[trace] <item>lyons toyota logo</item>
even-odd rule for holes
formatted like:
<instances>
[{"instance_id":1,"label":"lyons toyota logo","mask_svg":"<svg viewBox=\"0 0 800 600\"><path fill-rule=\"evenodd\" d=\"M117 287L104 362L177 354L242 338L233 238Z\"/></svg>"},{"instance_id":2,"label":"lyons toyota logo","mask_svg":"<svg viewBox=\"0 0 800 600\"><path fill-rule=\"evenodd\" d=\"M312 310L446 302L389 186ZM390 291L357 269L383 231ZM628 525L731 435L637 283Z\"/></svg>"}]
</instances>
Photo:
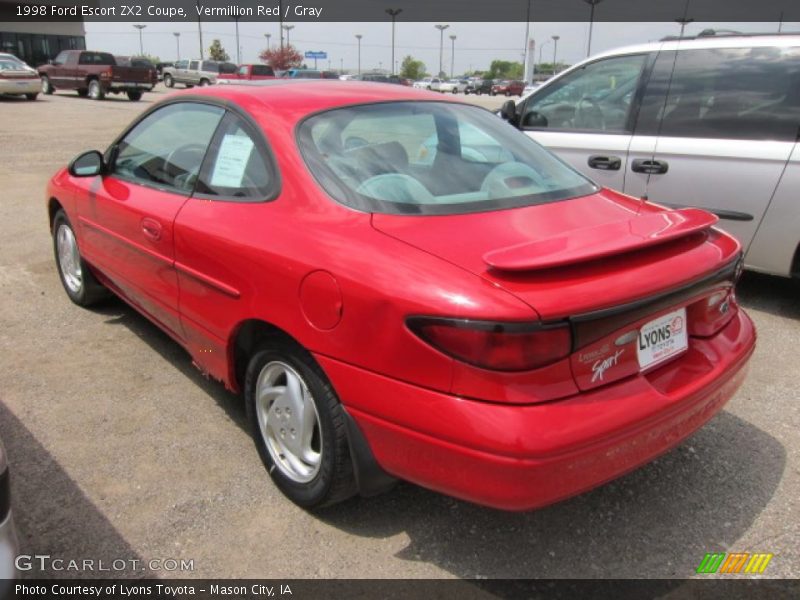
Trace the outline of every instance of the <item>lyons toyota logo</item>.
<instances>
[{"instance_id":1,"label":"lyons toyota logo","mask_svg":"<svg viewBox=\"0 0 800 600\"><path fill-rule=\"evenodd\" d=\"M726 574L760 574L764 572L774 555L771 553L721 553L706 553L700 564L696 569L696 573L701 574L711 574L715 573Z\"/></svg>"}]
</instances>

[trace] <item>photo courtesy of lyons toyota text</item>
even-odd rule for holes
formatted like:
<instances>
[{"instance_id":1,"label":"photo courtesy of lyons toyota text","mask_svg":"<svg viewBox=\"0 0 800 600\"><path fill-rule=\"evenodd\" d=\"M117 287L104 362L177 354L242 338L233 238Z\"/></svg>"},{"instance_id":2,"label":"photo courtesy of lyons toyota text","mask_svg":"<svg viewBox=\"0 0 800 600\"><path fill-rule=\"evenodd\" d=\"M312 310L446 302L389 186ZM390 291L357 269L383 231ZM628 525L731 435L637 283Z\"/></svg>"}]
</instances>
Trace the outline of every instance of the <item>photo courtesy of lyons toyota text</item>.
<instances>
[{"instance_id":1,"label":"photo courtesy of lyons toyota text","mask_svg":"<svg viewBox=\"0 0 800 600\"><path fill-rule=\"evenodd\" d=\"M503 0L484 4L434 0L196 1L0 0L0 248L0 344L0 598L331 598L800 598L800 146L800 6L792 0Z\"/></svg>"}]
</instances>

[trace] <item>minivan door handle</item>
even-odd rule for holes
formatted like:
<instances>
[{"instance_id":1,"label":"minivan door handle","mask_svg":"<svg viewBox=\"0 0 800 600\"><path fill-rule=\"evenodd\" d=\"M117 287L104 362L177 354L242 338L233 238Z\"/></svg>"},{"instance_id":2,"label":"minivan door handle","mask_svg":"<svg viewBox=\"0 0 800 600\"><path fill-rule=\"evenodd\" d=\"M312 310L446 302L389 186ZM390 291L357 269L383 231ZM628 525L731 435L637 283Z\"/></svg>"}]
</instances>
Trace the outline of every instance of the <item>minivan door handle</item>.
<instances>
[{"instance_id":1,"label":"minivan door handle","mask_svg":"<svg viewBox=\"0 0 800 600\"><path fill-rule=\"evenodd\" d=\"M638 173L653 174L662 174L667 173L669 167L667 162L653 159L636 159L632 161L631 170Z\"/></svg>"},{"instance_id":2,"label":"minivan door handle","mask_svg":"<svg viewBox=\"0 0 800 600\"><path fill-rule=\"evenodd\" d=\"M621 169L621 158L614 156L609 156L593 155L588 158L588 166L593 169L615 171Z\"/></svg>"}]
</instances>

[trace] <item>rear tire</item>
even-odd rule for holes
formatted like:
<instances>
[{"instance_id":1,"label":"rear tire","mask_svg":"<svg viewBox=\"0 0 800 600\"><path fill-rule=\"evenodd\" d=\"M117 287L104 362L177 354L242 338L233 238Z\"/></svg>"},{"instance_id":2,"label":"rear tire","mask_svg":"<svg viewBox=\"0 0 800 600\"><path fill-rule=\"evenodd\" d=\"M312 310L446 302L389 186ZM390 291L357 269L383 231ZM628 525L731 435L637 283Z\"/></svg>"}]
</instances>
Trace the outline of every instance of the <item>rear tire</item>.
<instances>
[{"instance_id":1,"label":"rear tire","mask_svg":"<svg viewBox=\"0 0 800 600\"><path fill-rule=\"evenodd\" d=\"M94 79L89 81L88 88L88 96L93 100L103 100L105 97L105 93L100 84L98 80Z\"/></svg>"},{"instance_id":2,"label":"rear tire","mask_svg":"<svg viewBox=\"0 0 800 600\"><path fill-rule=\"evenodd\" d=\"M205 87L209 85L210 84L209 80L205 79L201 79L199 83L200 88L201 87Z\"/></svg>"},{"instance_id":3,"label":"rear tire","mask_svg":"<svg viewBox=\"0 0 800 600\"><path fill-rule=\"evenodd\" d=\"M25 94L25 97L30 101L34 101L37 99L38 95L38 93L28 93L30 94Z\"/></svg>"},{"instance_id":4,"label":"rear tire","mask_svg":"<svg viewBox=\"0 0 800 600\"><path fill-rule=\"evenodd\" d=\"M142 97L143 93L140 91L128 91L127 94L128 99L132 101L139 101Z\"/></svg>"},{"instance_id":5,"label":"rear tire","mask_svg":"<svg viewBox=\"0 0 800 600\"><path fill-rule=\"evenodd\" d=\"M41 88L42 92L46 95L52 95L55 89L50 82L49 77L45 76L41 76Z\"/></svg>"},{"instance_id":6,"label":"rear tire","mask_svg":"<svg viewBox=\"0 0 800 600\"><path fill-rule=\"evenodd\" d=\"M53 223L53 241L56 264L60 279L66 293L71 301L85 308L109 297L110 293L94 276L90 268L85 262L80 255L74 231L64 211L60 210L56 213Z\"/></svg>"},{"instance_id":7,"label":"rear tire","mask_svg":"<svg viewBox=\"0 0 800 600\"><path fill-rule=\"evenodd\" d=\"M348 443L344 411L329 380L310 354L294 342L278 337L266 339L248 362L244 390L247 413L252 435L261 459L276 486L295 504L310 509L326 506L348 499L357 492Z\"/></svg>"},{"instance_id":8,"label":"rear tire","mask_svg":"<svg viewBox=\"0 0 800 600\"><path fill-rule=\"evenodd\" d=\"M174 84L173 77L169 74L165 74L163 78L164 85L169 88L173 88Z\"/></svg>"}]
</instances>

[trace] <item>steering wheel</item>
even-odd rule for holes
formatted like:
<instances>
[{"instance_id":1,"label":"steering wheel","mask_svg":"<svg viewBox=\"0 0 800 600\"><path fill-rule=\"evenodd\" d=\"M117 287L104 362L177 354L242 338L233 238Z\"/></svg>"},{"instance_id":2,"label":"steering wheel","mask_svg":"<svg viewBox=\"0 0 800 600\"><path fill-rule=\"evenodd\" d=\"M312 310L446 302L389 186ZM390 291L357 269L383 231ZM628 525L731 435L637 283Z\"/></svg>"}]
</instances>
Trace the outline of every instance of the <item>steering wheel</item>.
<instances>
[{"instance_id":1,"label":"steering wheel","mask_svg":"<svg viewBox=\"0 0 800 600\"><path fill-rule=\"evenodd\" d=\"M191 177L198 175L203 160L207 151L206 147L200 144L193 143L178 147L171 151L165 158L161 169L168 179L167 183L178 186L182 188L191 183ZM184 168L185 166L193 168Z\"/></svg>"},{"instance_id":2,"label":"steering wheel","mask_svg":"<svg viewBox=\"0 0 800 600\"><path fill-rule=\"evenodd\" d=\"M599 105L595 100L588 96L584 95L576 104L573 120L573 127L584 129L605 129L605 122L603 113Z\"/></svg>"},{"instance_id":3,"label":"steering wheel","mask_svg":"<svg viewBox=\"0 0 800 600\"><path fill-rule=\"evenodd\" d=\"M489 198L501 198L534 193L547 188L538 172L526 164L518 162L508 162L499 165L491 170L486 176L481 186L481 192L487 194Z\"/></svg>"},{"instance_id":4,"label":"steering wheel","mask_svg":"<svg viewBox=\"0 0 800 600\"><path fill-rule=\"evenodd\" d=\"M425 186L413 177L404 174L394 173L387 173L374 176L366 180L356 189L357 193L362 194L380 200L399 203L412 204L430 204L435 203L435 198Z\"/></svg>"}]
</instances>

